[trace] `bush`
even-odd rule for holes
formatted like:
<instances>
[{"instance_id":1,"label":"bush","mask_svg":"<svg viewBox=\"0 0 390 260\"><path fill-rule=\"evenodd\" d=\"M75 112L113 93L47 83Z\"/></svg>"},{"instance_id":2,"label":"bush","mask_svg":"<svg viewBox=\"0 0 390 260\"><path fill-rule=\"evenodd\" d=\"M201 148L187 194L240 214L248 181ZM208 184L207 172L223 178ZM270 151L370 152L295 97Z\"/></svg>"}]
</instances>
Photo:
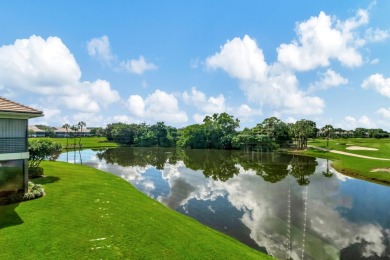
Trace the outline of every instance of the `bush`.
<instances>
[{"instance_id":1,"label":"bush","mask_svg":"<svg viewBox=\"0 0 390 260\"><path fill-rule=\"evenodd\" d=\"M42 139L38 140L33 140L29 142L29 145L28 150L30 155L29 160L29 167L39 167L41 161L51 156L55 153L61 151L61 145L52 141L48 139Z\"/></svg>"},{"instance_id":2,"label":"bush","mask_svg":"<svg viewBox=\"0 0 390 260\"><path fill-rule=\"evenodd\" d=\"M30 178L35 178L42 177L44 173L44 169L41 167L29 167L28 172L29 179Z\"/></svg>"},{"instance_id":3,"label":"bush","mask_svg":"<svg viewBox=\"0 0 390 260\"><path fill-rule=\"evenodd\" d=\"M0 205L7 204L18 203L18 202L30 200L35 199L41 197L45 195L45 192L41 184L34 184L33 182L29 182L28 185L28 192L24 194L20 193L13 193L6 197L4 197L0 198Z\"/></svg>"},{"instance_id":4,"label":"bush","mask_svg":"<svg viewBox=\"0 0 390 260\"><path fill-rule=\"evenodd\" d=\"M34 184L33 182L29 182L28 185L28 192L23 196L23 200L29 200L41 197L45 195L44 189L43 189L42 185L38 184Z\"/></svg>"}]
</instances>

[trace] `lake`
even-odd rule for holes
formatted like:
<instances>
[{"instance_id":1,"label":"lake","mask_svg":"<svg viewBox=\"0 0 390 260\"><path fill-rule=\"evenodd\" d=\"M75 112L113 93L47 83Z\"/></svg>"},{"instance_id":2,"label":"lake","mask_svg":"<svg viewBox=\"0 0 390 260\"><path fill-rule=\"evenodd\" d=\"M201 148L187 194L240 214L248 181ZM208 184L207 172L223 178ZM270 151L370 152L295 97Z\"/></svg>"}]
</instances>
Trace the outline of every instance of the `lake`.
<instances>
[{"instance_id":1,"label":"lake","mask_svg":"<svg viewBox=\"0 0 390 260\"><path fill-rule=\"evenodd\" d=\"M62 153L57 160L83 164L118 175L132 184L139 190L170 208L189 216L210 227L231 236L253 248L269 254L279 259L390 259L390 187L351 178L338 173L330 165L330 161L323 159L277 153L265 153L234 151L174 149L170 148L126 148L73 151Z\"/></svg>"}]
</instances>

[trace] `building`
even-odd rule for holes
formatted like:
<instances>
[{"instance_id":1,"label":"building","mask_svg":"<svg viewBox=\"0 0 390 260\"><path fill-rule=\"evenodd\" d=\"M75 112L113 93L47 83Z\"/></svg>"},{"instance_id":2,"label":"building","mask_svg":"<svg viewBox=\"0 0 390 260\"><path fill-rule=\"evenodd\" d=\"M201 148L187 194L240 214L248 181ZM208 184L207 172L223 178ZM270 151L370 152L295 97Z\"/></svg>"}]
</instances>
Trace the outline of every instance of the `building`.
<instances>
[{"instance_id":1,"label":"building","mask_svg":"<svg viewBox=\"0 0 390 260\"><path fill-rule=\"evenodd\" d=\"M55 137L72 137L76 136L77 137L81 136L85 137L87 136L91 136L90 129L83 128L83 130L79 129L77 131L73 131L73 130L69 128L68 130L62 127L54 127L53 130L54 128Z\"/></svg>"},{"instance_id":2,"label":"building","mask_svg":"<svg viewBox=\"0 0 390 260\"><path fill-rule=\"evenodd\" d=\"M0 97L0 198L15 193L24 193L27 191L28 179L28 160L29 156L28 149L28 119L31 118L44 116L42 112L27 106L22 105L4 98Z\"/></svg>"},{"instance_id":3,"label":"building","mask_svg":"<svg viewBox=\"0 0 390 260\"><path fill-rule=\"evenodd\" d=\"M30 137L44 137L46 136L46 132L45 131L40 129L36 126L34 125L30 125L32 126L28 126L29 136Z\"/></svg>"}]
</instances>

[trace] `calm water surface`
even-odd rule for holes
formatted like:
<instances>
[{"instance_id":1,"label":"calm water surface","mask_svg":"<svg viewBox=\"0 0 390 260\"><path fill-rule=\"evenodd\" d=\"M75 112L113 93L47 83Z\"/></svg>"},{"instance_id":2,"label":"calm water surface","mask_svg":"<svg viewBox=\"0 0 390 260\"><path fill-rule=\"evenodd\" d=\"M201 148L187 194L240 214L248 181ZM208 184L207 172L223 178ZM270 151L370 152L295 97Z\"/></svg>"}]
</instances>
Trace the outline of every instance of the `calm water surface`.
<instances>
[{"instance_id":1,"label":"calm water surface","mask_svg":"<svg viewBox=\"0 0 390 260\"><path fill-rule=\"evenodd\" d=\"M136 188L167 206L219 231L229 235L256 249L267 253L279 259L390 259L390 187L367 182L347 177L335 171L327 160L274 153L248 153L236 151L196 150L182 150L158 148L115 148L100 151L86 150L60 154L58 160L85 164L118 175L133 184Z\"/></svg>"}]
</instances>

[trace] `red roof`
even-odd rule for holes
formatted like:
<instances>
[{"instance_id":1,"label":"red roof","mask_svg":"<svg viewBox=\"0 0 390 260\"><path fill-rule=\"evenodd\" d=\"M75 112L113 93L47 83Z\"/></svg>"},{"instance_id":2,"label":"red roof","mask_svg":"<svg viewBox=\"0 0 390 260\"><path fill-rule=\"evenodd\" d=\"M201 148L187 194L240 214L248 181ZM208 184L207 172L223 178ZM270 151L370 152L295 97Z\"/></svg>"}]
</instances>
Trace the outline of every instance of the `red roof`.
<instances>
[{"instance_id":1,"label":"red roof","mask_svg":"<svg viewBox=\"0 0 390 260\"><path fill-rule=\"evenodd\" d=\"M11 101L2 97L0 97L0 112L8 112L19 113L38 114L43 114L43 112L27 106L23 105L20 104L13 101Z\"/></svg>"}]
</instances>

